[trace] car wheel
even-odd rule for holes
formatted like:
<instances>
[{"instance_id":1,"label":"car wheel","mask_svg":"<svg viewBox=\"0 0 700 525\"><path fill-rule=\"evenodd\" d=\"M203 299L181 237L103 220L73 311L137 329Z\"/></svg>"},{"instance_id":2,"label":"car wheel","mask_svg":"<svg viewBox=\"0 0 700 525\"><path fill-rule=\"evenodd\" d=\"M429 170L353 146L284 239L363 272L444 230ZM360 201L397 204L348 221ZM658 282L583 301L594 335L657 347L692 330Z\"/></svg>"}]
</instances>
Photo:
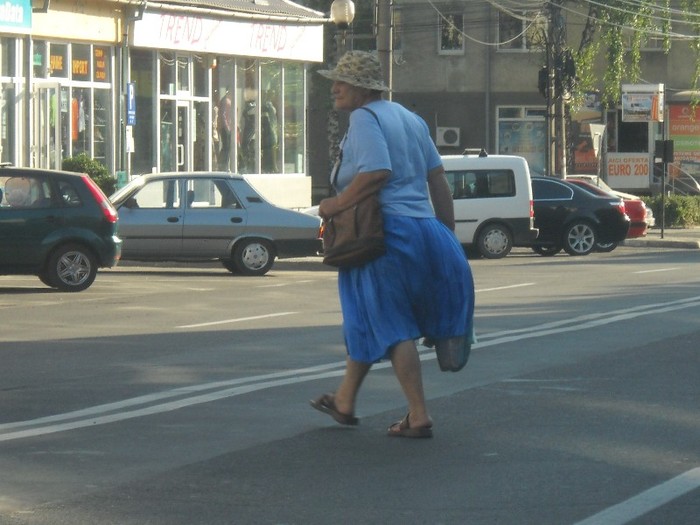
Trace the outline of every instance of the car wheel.
<instances>
[{"instance_id":1,"label":"car wheel","mask_svg":"<svg viewBox=\"0 0 700 525\"><path fill-rule=\"evenodd\" d=\"M62 291L71 292L78 292L86 289L94 282L97 272L97 260L90 250L83 246L76 244L69 244L57 248L50 256L45 276L50 285Z\"/></svg>"},{"instance_id":2,"label":"car wheel","mask_svg":"<svg viewBox=\"0 0 700 525\"><path fill-rule=\"evenodd\" d=\"M266 274L273 265L275 257L274 249L272 243L263 239L245 239L236 244L233 251L232 259L237 271L244 275L259 276Z\"/></svg>"},{"instance_id":3,"label":"car wheel","mask_svg":"<svg viewBox=\"0 0 700 525\"><path fill-rule=\"evenodd\" d=\"M478 250L485 258L492 259L502 258L509 254L512 248L512 235L508 229L501 225L493 224L485 227L479 234L477 242Z\"/></svg>"},{"instance_id":4,"label":"car wheel","mask_svg":"<svg viewBox=\"0 0 700 525\"><path fill-rule=\"evenodd\" d=\"M536 253L543 256L553 256L559 253L562 248L558 246L532 246L532 250Z\"/></svg>"},{"instance_id":5,"label":"car wheel","mask_svg":"<svg viewBox=\"0 0 700 525\"><path fill-rule=\"evenodd\" d=\"M584 221L571 223L567 228L564 235L564 249L569 255L576 256L588 255L596 247L596 236L595 231L589 223Z\"/></svg>"},{"instance_id":6,"label":"car wheel","mask_svg":"<svg viewBox=\"0 0 700 525\"><path fill-rule=\"evenodd\" d=\"M604 253L611 252L618 246L618 242L614 242L604 243L598 242L595 246L595 250L598 252L602 252Z\"/></svg>"}]
</instances>

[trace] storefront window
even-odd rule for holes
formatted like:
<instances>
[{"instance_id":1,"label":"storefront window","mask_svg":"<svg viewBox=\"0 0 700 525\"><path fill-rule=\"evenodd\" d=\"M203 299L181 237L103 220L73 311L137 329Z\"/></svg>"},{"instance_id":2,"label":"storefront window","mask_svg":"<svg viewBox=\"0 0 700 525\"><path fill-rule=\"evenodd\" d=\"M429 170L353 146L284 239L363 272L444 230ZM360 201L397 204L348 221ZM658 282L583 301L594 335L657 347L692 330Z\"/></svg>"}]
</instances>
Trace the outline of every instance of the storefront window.
<instances>
[{"instance_id":1,"label":"storefront window","mask_svg":"<svg viewBox=\"0 0 700 525\"><path fill-rule=\"evenodd\" d=\"M190 92L189 79L189 61L188 57L177 57L177 88L178 92Z\"/></svg>"},{"instance_id":2,"label":"storefront window","mask_svg":"<svg viewBox=\"0 0 700 525\"><path fill-rule=\"evenodd\" d=\"M36 78L47 78L48 76L49 63L48 56L48 44L44 41L33 41L33 56L32 60L33 66L33 76Z\"/></svg>"},{"instance_id":3,"label":"storefront window","mask_svg":"<svg viewBox=\"0 0 700 525\"><path fill-rule=\"evenodd\" d=\"M200 97L207 97L209 94L208 90L209 72L209 66L201 57L195 56L193 61L194 75L193 82L194 86L194 95Z\"/></svg>"},{"instance_id":4,"label":"storefront window","mask_svg":"<svg viewBox=\"0 0 700 525\"><path fill-rule=\"evenodd\" d=\"M19 72L15 71L16 55L16 40L13 38L0 38L0 76L9 77L14 76L19 74Z\"/></svg>"},{"instance_id":5,"label":"storefront window","mask_svg":"<svg viewBox=\"0 0 700 525\"><path fill-rule=\"evenodd\" d=\"M260 127L261 131L261 172L266 173L281 173L282 163L281 158L282 150L279 143L280 131L280 119L281 115L279 111L282 94L282 67L277 63L267 63L261 65L261 78L263 89L261 93Z\"/></svg>"},{"instance_id":6,"label":"storefront window","mask_svg":"<svg viewBox=\"0 0 700 525\"><path fill-rule=\"evenodd\" d=\"M54 77L67 78L69 77L68 58L68 48L67 44L60 44L52 43L49 47L50 54L49 63L49 76Z\"/></svg>"},{"instance_id":7,"label":"storefront window","mask_svg":"<svg viewBox=\"0 0 700 525\"><path fill-rule=\"evenodd\" d=\"M71 70L73 80L84 81L89 81L91 77L90 46L88 45L84 45L74 44L72 47Z\"/></svg>"},{"instance_id":8,"label":"storefront window","mask_svg":"<svg viewBox=\"0 0 700 525\"><path fill-rule=\"evenodd\" d=\"M132 129L134 140L135 150L132 156L132 169L134 173L149 173L155 165L154 140L154 125L153 118L154 108L153 104L154 98L154 60L155 56L153 52L133 49L131 53L131 79L135 86L136 104L137 111L135 124Z\"/></svg>"},{"instance_id":9,"label":"storefront window","mask_svg":"<svg viewBox=\"0 0 700 525\"><path fill-rule=\"evenodd\" d=\"M160 94L173 95L175 94L176 71L175 66L176 61L174 53L168 52L159 52L160 64Z\"/></svg>"},{"instance_id":10,"label":"storefront window","mask_svg":"<svg viewBox=\"0 0 700 525\"><path fill-rule=\"evenodd\" d=\"M14 85L10 84L4 84L0 93L0 161L14 163L15 139L14 127L15 123L15 94Z\"/></svg>"},{"instance_id":11,"label":"storefront window","mask_svg":"<svg viewBox=\"0 0 700 525\"><path fill-rule=\"evenodd\" d=\"M302 65L285 66L284 87L284 111L283 115L284 131L283 137L284 159L284 173L301 173L304 169L304 145L305 131L304 108L304 70Z\"/></svg>"},{"instance_id":12,"label":"storefront window","mask_svg":"<svg viewBox=\"0 0 700 525\"><path fill-rule=\"evenodd\" d=\"M88 88L75 88L73 91L73 96L71 100L71 125L72 157L82 153L90 154L91 129L89 120L90 110L92 105L91 96L91 90Z\"/></svg>"},{"instance_id":13,"label":"storefront window","mask_svg":"<svg viewBox=\"0 0 700 525\"><path fill-rule=\"evenodd\" d=\"M212 118L212 164L222 171L234 171L231 151L239 151L240 127L236 133L233 132L236 121L233 116L234 93L235 63L233 59L222 57L217 57L217 65L213 73Z\"/></svg>"},{"instance_id":14,"label":"storefront window","mask_svg":"<svg viewBox=\"0 0 700 525\"><path fill-rule=\"evenodd\" d=\"M93 125L94 147L93 157L104 165L109 167L108 158L111 154L110 145L114 142L111 138L111 133L112 129L109 123L110 90L106 89L95 89L94 94L94 120Z\"/></svg>"},{"instance_id":15,"label":"storefront window","mask_svg":"<svg viewBox=\"0 0 700 525\"><path fill-rule=\"evenodd\" d=\"M238 126L240 130L240 135L238 157L238 171L243 174L257 173L259 164L257 151L257 125L258 121L257 104L257 95L258 85L257 76L258 70L256 60L247 59L238 63L237 72L237 80Z\"/></svg>"},{"instance_id":16,"label":"storefront window","mask_svg":"<svg viewBox=\"0 0 700 525\"><path fill-rule=\"evenodd\" d=\"M94 46L93 51L93 80L96 82L110 82L111 78L110 72L111 70L110 66L111 62L111 49L108 47L98 46Z\"/></svg>"}]
</instances>

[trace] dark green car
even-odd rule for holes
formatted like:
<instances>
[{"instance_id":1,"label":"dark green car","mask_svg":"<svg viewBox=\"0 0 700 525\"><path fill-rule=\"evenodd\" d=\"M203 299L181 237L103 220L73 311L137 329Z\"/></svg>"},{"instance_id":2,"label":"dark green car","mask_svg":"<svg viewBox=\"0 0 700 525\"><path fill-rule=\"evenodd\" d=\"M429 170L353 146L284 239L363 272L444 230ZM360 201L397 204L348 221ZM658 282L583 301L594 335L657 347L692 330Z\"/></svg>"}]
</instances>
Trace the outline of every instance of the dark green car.
<instances>
[{"instance_id":1,"label":"dark green car","mask_svg":"<svg viewBox=\"0 0 700 525\"><path fill-rule=\"evenodd\" d=\"M115 266L121 255L121 241L118 236L118 214L106 196L88 175L45 169L0 167L0 274L37 275L45 285L64 291L82 291L94 282L98 268Z\"/></svg>"}]
</instances>

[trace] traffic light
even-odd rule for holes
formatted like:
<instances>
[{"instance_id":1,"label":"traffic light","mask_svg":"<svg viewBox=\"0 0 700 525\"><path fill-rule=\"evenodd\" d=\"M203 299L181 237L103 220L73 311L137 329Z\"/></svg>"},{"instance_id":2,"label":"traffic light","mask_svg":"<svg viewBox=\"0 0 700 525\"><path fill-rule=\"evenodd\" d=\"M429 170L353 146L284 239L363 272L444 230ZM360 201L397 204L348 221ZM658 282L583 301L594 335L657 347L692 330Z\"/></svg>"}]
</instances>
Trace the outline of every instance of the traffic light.
<instances>
[{"instance_id":1,"label":"traffic light","mask_svg":"<svg viewBox=\"0 0 700 525\"><path fill-rule=\"evenodd\" d=\"M545 66L539 69L538 76L538 89L540 93L543 97L547 98L548 93L549 81L549 68Z\"/></svg>"}]
</instances>

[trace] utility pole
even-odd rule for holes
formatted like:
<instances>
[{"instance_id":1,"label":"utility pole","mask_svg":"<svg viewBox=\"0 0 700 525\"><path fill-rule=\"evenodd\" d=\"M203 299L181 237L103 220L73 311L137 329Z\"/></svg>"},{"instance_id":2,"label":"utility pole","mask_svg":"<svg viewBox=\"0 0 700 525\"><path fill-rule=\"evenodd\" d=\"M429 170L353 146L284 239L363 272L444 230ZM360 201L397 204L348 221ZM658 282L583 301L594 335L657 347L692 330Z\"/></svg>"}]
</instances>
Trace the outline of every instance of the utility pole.
<instances>
[{"instance_id":1,"label":"utility pole","mask_svg":"<svg viewBox=\"0 0 700 525\"><path fill-rule=\"evenodd\" d=\"M388 93L388 98L390 101L392 97L393 81L393 4L393 0L375 0L376 43L377 53L383 71L385 83L390 89Z\"/></svg>"},{"instance_id":2,"label":"utility pole","mask_svg":"<svg viewBox=\"0 0 700 525\"><path fill-rule=\"evenodd\" d=\"M567 155L566 150L566 99L565 92L569 79L565 78L568 74L569 59L566 51L566 30L564 20L561 13L561 0L553 0L548 5L548 32L546 44L547 68L547 147L547 175L555 175L562 178L566 178Z\"/></svg>"}]
</instances>

